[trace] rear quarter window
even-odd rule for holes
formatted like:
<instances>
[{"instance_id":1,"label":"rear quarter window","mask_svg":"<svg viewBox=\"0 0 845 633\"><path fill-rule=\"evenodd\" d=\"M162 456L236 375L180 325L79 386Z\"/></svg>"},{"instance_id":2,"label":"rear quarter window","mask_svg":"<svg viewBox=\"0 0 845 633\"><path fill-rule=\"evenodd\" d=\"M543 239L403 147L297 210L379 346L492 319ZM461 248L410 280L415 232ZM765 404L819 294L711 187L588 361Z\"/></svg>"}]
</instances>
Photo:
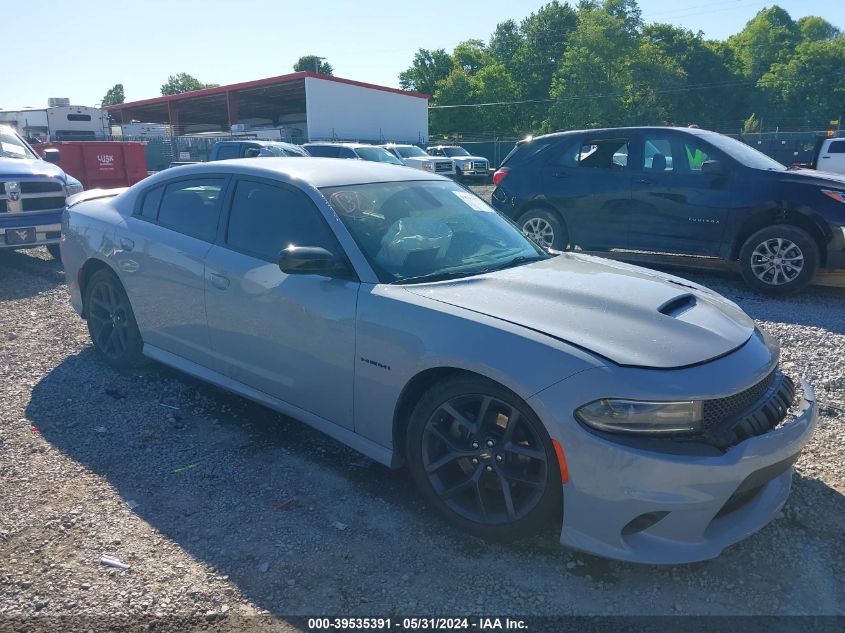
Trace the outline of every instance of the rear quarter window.
<instances>
[{"instance_id":1,"label":"rear quarter window","mask_svg":"<svg viewBox=\"0 0 845 633\"><path fill-rule=\"evenodd\" d=\"M554 139L548 140L534 140L524 143L517 144L508 154L503 160L501 164L503 166L507 165L512 166L528 162L540 156L557 143Z\"/></svg>"}]
</instances>

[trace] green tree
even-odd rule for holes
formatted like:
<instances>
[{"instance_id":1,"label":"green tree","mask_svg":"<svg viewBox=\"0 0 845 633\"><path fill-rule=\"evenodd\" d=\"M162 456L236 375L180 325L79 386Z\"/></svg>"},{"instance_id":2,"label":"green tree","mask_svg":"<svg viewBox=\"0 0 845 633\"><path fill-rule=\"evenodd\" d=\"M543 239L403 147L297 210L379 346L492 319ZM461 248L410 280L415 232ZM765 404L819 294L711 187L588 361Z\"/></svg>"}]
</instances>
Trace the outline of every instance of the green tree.
<instances>
[{"instance_id":1,"label":"green tree","mask_svg":"<svg viewBox=\"0 0 845 633\"><path fill-rule=\"evenodd\" d=\"M756 114L757 113L753 113L744 121L742 129L743 133L757 133L761 131L762 122Z\"/></svg>"},{"instance_id":2,"label":"green tree","mask_svg":"<svg viewBox=\"0 0 845 633\"><path fill-rule=\"evenodd\" d=\"M204 83L189 74L183 72L178 74L169 76L167 82L161 86L161 95L167 95L178 94L182 93L220 86L217 84Z\"/></svg>"},{"instance_id":3,"label":"green tree","mask_svg":"<svg viewBox=\"0 0 845 633\"><path fill-rule=\"evenodd\" d=\"M842 35L842 31L821 17L815 16L806 16L801 18L796 22L804 41L812 41L831 40Z\"/></svg>"},{"instance_id":4,"label":"green tree","mask_svg":"<svg viewBox=\"0 0 845 633\"><path fill-rule=\"evenodd\" d=\"M512 73L515 69L514 61L518 52L523 45L524 39L520 28L516 21L511 19L498 24L491 38L488 50L493 60L502 64Z\"/></svg>"},{"instance_id":5,"label":"green tree","mask_svg":"<svg viewBox=\"0 0 845 633\"><path fill-rule=\"evenodd\" d=\"M457 67L463 68L468 74L473 75L486 65L491 62L491 58L483 41L478 39L471 39L459 43L455 48L452 55L454 64Z\"/></svg>"},{"instance_id":6,"label":"green tree","mask_svg":"<svg viewBox=\"0 0 845 633\"><path fill-rule=\"evenodd\" d=\"M122 82L114 85L111 89L109 89L101 101L101 106L121 104L125 102L124 88Z\"/></svg>"},{"instance_id":7,"label":"green tree","mask_svg":"<svg viewBox=\"0 0 845 633\"><path fill-rule=\"evenodd\" d=\"M474 79L461 67L455 67L446 78L438 82L434 95L435 104L455 105L476 103L475 98L476 91ZM431 111L431 128L440 133L473 133L478 131L477 108L469 107L435 109Z\"/></svg>"},{"instance_id":8,"label":"green tree","mask_svg":"<svg viewBox=\"0 0 845 633\"><path fill-rule=\"evenodd\" d=\"M452 71L454 64L451 56L443 49L429 50L420 48L415 55L411 67L399 75L400 87L406 90L413 90L432 95L436 92L436 82L446 79Z\"/></svg>"},{"instance_id":9,"label":"green tree","mask_svg":"<svg viewBox=\"0 0 845 633\"><path fill-rule=\"evenodd\" d=\"M742 31L728 39L728 43L735 48L746 76L755 82L767 72L774 63L782 63L788 60L801 38L801 33L798 26L784 9L776 5L759 11L754 18L748 22Z\"/></svg>"},{"instance_id":10,"label":"green tree","mask_svg":"<svg viewBox=\"0 0 845 633\"><path fill-rule=\"evenodd\" d=\"M333 75L333 68L325 59L315 55L307 55L299 58L293 67L294 71L299 72L304 71L315 72L327 75Z\"/></svg>"},{"instance_id":11,"label":"green tree","mask_svg":"<svg viewBox=\"0 0 845 633\"><path fill-rule=\"evenodd\" d=\"M769 72L760 79L760 87L777 100L783 111L802 117L807 125L827 125L828 121L839 117L845 103L845 36L840 36L832 40L812 41L804 42L797 47L793 56L787 62L774 64Z\"/></svg>"}]
</instances>

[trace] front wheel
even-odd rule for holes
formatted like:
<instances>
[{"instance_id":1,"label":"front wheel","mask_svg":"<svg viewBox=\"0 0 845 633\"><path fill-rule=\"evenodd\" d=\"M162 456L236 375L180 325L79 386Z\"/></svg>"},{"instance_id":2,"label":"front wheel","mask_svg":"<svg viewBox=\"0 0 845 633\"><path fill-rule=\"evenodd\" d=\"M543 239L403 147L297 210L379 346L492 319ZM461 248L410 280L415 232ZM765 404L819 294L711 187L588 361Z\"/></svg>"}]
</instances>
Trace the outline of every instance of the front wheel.
<instances>
[{"instance_id":1,"label":"front wheel","mask_svg":"<svg viewBox=\"0 0 845 633\"><path fill-rule=\"evenodd\" d=\"M108 363L119 369L125 369L138 365L143 359L142 352L143 342L129 300L121 283L110 270L102 269L93 274L86 287L84 305L90 337L95 347Z\"/></svg>"},{"instance_id":2,"label":"front wheel","mask_svg":"<svg viewBox=\"0 0 845 633\"><path fill-rule=\"evenodd\" d=\"M791 225L776 225L759 230L748 238L741 249L739 258L742 276L748 284L761 291L773 294L787 294L799 291L809 284L815 274L819 264L819 249L815 241L806 231Z\"/></svg>"},{"instance_id":3,"label":"front wheel","mask_svg":"<svg viewBox=\"0 0 845 633\"><path fill-rule=\"evenodd\" d=\"M469 377L449 380L434 386L423 396L413 412L407 435L407 454L412 475L422 494L446 519L473 534L486 538L508 540L531 535L550 523L553 516L560 517L562 486L557 458L546 429L526 404L514 394L493 382L481 378Z\"/></svg>"}]
</instances>

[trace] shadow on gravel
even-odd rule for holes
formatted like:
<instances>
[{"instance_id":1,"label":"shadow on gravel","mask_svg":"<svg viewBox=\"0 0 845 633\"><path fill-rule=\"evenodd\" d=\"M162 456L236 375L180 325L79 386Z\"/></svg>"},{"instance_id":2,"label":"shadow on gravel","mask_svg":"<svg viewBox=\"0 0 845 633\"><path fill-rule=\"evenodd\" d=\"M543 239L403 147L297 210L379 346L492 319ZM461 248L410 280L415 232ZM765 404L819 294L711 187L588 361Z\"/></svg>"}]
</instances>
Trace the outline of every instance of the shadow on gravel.
<instances>
[{"instance_id":1,"label":"shadow on gravel","mask_svg":"<svg viewBox=\"0 0 845 633\"><path fill-rule=\"evenodd\" d=\"M65 283L65 275L60 261L47 257L45 249L34 249L30 251L24 250L20 251L0 250L0 302L9 301L30 297L58 286ZM25 277L19 274L25 272Z\"/></svg>"},{"instance_id":2,"label":"shadow on gravel","mask_svg":"<svg viewBox=\"0 0 845 633\"><path fill-rule=\"evenodd\" d=\"M798 477L784 518L710 563L670 567L646 567L598 559L561 548L554 530L525 542L508 545L492 544L463 534L439 519L423 504L406 470L389 470L300 423L156 364L130 374L118 374L104 365L90 347L62 362L34 387L26 415L52 445L108 482L139 517L201 562L228 576L252 603L277 615L325 613L351 614L428 611L461 613L530 599L537 613L601 612L615 591L647 590L657 582L678 585L677 601L694 605L708 579L736 581L738 568L785 583L791 569L809 548L831 547L834 561L844 553L835 536L845 517L845 497L819 481ZM131 545L131 525L105 516L123 538L123 549ZM168 563L164 548L160 556L133 559L133 569ZM770 569L760 570L759 548L769 552L763 557ZM577 607L570 602L573 590L580 596ZM112 512L114 505L102 502L102 512ZM116 556L131 556L133 552L117 549ZM772 559L772 548L782 553Z\"/></svg>"}]
</instances>

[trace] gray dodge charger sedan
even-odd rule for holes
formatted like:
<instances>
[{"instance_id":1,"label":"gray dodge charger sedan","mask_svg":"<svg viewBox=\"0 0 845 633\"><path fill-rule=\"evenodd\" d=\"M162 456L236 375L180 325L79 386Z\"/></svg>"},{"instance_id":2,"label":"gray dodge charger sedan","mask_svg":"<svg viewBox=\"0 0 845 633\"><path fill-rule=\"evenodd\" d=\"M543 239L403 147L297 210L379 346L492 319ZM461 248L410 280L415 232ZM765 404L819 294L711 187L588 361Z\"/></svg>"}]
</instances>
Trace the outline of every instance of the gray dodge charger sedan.
<instances>
[{"instance_id":1,"label":"gray dodge charger sedan","mask_svg":"<svg viewBox=\"0 0 845 633\"><path fill-rule=\"evenodd\" d=\"M121 369L148 357L292 416L393 468L407 463L424 498L454 524L482 537L515 539L558 523L562 544L606 557L649 563L678 563L708 559L770 522L789 494L792 466L816 426L816 404L809 384L800 389L778 369L779 347L733 303L703 287L669 275L585 255L546 252L472 193L443 177L393 165L325 159L264 158L171 168L120 192L92 191L72 198L64 217L62 251L73 306L87 321L93 343L106 361Z\"/></svg>"}]
</instances>

